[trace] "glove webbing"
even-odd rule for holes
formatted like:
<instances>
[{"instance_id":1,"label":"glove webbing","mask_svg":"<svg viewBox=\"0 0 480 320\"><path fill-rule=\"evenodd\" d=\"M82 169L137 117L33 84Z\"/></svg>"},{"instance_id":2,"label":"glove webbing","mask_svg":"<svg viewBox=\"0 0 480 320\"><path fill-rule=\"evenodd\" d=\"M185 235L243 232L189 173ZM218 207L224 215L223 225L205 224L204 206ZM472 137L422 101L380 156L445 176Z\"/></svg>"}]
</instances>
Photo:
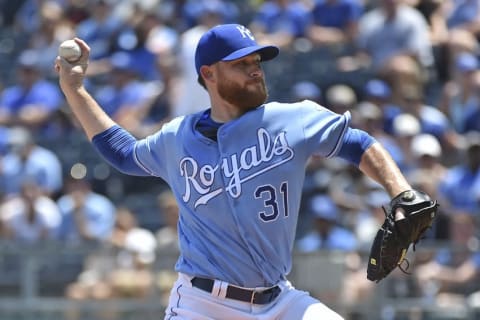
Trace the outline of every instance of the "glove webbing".
<instances>
[{"instance_id":1,"label":"glove webbing","mask_svg":"<svg viewBox=\"0 0 480 320\"><path fill-rule=\"evenodd\" d=\"M409 270L410 264L409 260L405 257L404 256L398 265L397 265L400 270L405 274L411 275L413 273L407 272L408 268ZM386 247L383 246L384 243L386 243L385 239L387 234L388 233L392 233L392 231L383 229L384 231L382 237L382 244L381 252L387 252ZM388 212L386 207L382 206L386 219L391 220L391 219ZM413 247L414 252L416 243L420 241L422 239L418 239L414 242ZM383 256L381 254L380 257L380 261L379 265L382 266L382 260ZM406 267L405 268L401 265L405 262L406 263ZM376 281L378 283L381 279ZM429 228L425 228L425 230L427 229ZM394 221L393 224L394 226ZM406 255L406 250L405 253Z\"/></svg>"},{"instance_id":2,"label":"glove webbing","mask_svg":"<svg viewBox=\"0 0 480 320\"><path fill-rule=\"evenodd\" d=\"M405 257L403 257L401 262L398 264L398 268L405 274L411 275L413 273L406 271L410 268L410 264L409 260ZM388 212L391 211L391 208L388 209L384 206L382 206L386 219L391 219ZM413 251L416 251L416 244L421 240L425 238L425 236L422 236L414 241L413 244ZM382 238L382 245L385 243L385 239L388 232L392 233L391 231L387 230L384 229L384 232ZM421 230L420 234L424 235L426 231L427 230L431 228L431 226L428 226ZM380 255L380 267L382 264L382 255ZM382 250L380 251L382 252L386 251L386 248L382 246ZM404 262L406 263L406 267L401 266ZM381 280L377 280L378 283ZM393 224L394 226L394 221Z\"/></svg>"}]
</instances>

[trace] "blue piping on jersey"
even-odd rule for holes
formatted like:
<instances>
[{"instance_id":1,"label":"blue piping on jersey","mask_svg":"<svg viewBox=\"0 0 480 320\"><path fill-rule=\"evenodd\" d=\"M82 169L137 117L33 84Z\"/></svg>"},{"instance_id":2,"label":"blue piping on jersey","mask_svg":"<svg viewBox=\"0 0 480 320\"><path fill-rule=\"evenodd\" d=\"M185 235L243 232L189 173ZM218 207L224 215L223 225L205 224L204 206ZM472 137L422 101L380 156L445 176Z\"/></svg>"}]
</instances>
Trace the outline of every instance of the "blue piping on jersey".
<instances>
[{"instance_id":1,"label":"blue piping on jersey","mask_svg":"<svg viewBox=\"0 0 480 320\"><path fill-rule=\"evenodd\" d=\"M339 136L334 148L333 149L326 157L329 158L335 155L341 147L342 145L342 141L346 131L348 129L348 125L351 117L350 112L346 111L343 117L344 119L343 127L340 135Z\"/></svg>"}]
</instances>

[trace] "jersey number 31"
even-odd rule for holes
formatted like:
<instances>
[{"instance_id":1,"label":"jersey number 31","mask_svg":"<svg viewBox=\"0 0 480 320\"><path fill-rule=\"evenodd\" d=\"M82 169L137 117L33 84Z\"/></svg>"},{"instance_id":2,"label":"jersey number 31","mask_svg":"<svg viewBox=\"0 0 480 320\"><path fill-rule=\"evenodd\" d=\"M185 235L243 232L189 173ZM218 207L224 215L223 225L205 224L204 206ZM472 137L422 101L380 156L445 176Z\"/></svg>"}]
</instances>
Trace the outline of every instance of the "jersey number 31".
<instances>
[{"instance_id":1,"label":"jersey number 31","mask_svg":"<svg viewBox=\"0 0 480 320\"><path fill-rule=\"evenodd\" d=\"M280 213L278 195L278 191L273 185L269 185L258 186L254 193L255 199L264 199L264 204L267 210L259 212L260 219L266 222L270 222L276 220ZM284 218L288 217L288 186L287 182L283 182L280 187L281 198L283 210Z\"/></svg>"}]
</instances>

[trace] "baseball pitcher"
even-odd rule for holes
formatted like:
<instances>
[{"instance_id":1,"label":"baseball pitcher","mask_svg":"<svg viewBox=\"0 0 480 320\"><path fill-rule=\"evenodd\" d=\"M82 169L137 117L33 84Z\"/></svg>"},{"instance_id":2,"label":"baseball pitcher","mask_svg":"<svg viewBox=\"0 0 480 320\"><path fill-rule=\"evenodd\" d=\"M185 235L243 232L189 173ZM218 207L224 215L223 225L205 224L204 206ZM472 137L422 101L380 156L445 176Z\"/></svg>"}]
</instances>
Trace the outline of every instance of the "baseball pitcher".
<instances>
[{"instance_id":1,"label":"baseball pitcher","mask_svg":"<svg viewBox=\"0 0 480 320\"><path fill-rule=\"evenodd\" d=\"M306 292L294 288L287 278L292 264L291 258L307 159L313 154L325 157L340 157L358 166L362 172L382 184L392 197L408 192L408 196L397 198L407 201L416 194L382 146L367 133L350 127L350 113L337 114L322 106L307 100L291 104L273 102L269 103L262 63L277 56L280 50L274 46L260 46L246 27L236 24L217 25L204 34L197 46L195 60L199 83L208 91L211 105L203 111L174 119L153 135L137 140L110 119L83 86L90 50L84 40L75 39L82 49L81 59L73 64L58 56L55 63L60 85L74 114L98 151L115 168L129 175L160 177L168 183L176 197L180 211L178 225L180 255L176 265L178 279L172 289L165 319L293 320L302 319L342 319L339 315ZM403 218L409 215L403 210ZM381 265L380 257L375 264Z\"/></svg>"}]
</instances>

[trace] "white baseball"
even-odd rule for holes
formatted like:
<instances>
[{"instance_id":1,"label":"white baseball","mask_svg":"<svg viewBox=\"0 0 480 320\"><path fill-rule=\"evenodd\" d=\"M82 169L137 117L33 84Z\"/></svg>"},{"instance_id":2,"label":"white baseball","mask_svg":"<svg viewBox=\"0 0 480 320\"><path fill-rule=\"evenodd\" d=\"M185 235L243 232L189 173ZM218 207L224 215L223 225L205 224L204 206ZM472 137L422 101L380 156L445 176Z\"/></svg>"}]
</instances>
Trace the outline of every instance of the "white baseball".
<instances>
[{"instance_id":1,"label":"white baseball","mask_svg":"<svg viewBox=\"0 0 480 320\"><path fill-rule=\"evenodd\" d=\"M79 45L73 40L66 40L60 44L58 51L59 56L65 59L70 62L74 62L78 60L80 58L81 54L81 49Z\"/></svg>"}]
</instances>

